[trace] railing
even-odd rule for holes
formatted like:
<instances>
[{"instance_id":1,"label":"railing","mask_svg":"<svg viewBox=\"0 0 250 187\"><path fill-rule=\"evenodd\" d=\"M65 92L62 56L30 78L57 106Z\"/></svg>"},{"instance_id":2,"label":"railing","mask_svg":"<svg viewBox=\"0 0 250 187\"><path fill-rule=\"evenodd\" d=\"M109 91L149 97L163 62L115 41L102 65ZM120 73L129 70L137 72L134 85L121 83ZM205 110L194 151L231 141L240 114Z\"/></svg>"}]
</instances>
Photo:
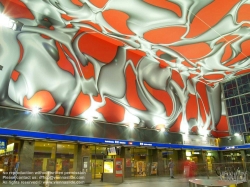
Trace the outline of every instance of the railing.
<instances>
[{"instance_id":1,"label":"railing","mask_svg":"<svg viewBox=\"0 0 250 187\"><path fill-rule=\"evenodd\" d=\"M187 177L195 177L197 178L202 177L211 178L218 177L218 179L225 180L246 180L250 181L250 162L228 162L224 163L214 163L210 164L204 163L194 163L190 164L176 163L175 166L175 173Z\"/></svg>"}]
</instances>

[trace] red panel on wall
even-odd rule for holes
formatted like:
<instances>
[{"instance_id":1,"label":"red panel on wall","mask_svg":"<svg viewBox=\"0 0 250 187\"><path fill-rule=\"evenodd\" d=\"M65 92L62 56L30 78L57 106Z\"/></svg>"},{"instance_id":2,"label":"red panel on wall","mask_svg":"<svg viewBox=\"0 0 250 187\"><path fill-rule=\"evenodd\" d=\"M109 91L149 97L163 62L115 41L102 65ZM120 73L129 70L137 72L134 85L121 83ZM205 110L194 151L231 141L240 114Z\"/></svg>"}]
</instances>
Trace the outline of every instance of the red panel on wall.
<instances>
[{"instance_id":1,"label":"red panel on wall","mask_svg":"<svg viewBox=\"0 0 250 187\"><path fill-rule=\"evenodd\" d=\"M20 73L18 71L14 70L12 73L11 77L13 81L17 81L17 80L19 77Z\"/></svg>"},{"instance_id":2,"label":"red panel on wall","mask_svg":"<svg viewBox=\"0 0 250 187\"><path fill-rule=\"evenodd\" d=\"M162 103L165 107L166 111L166 115L169 116L170 116L173 110L173 102L171 98L167 92L163 90L158 90L153 88L147 84L148 83L144 81L144 85L147 89L147 91L149 91L152 96Z\"/></svg>"},{"instance_id":3,"label":"red panel on wall","mask_svg":"<svg viewBox=\"0 0 250 187\"><path fill-rule=\"evenodd\" d=\"M81 71L82 71L84 76L86 79L95 78L95 70L93 64L91 62L87 62L89 63L85 66L84 67L81 63L80 65L81 67Z\"/></svg>"},{"instance_id":4,"label":"red panel on wall","mask_svg":"<svg viewBox=\"0 0 250 187\"><path fill-rule=\"evenodd\" d=\"M180 131L180 127L182 119L182 114L180 114L177 119L176 121L170 129L170 132L179 132Z\"/></svg>"},{"instance_id":5,"label":"red panel on wall","mask_svg":"<svg viewBox=\"0 0 250 187\"><path fill-rule=\"evenodd\" d=\"M199 99L198 97L199 108L200 112L203 122L204 124L206 120L206 113L209 114L210 112L210 110L207 96L206 89L206 85L204 83L198 82L196 86L197 92L199 93L200 97Z\"/></svg>"},{"instance_id":6,"label":"red panel on wall","mask_svg":"<svg viewBox=\"0 0 250 187\"><path fill-rule=\"evenodd\" d=\"M136 67L140 60L146 55L145 52L138 50L134 50L128 49L127 52L127 58L126 58L127 60L131 60L133 63L135 67Z\"/></svg>"},{"instance_id":7,"label":"red panel on wall","mask_svg":"<svg viewBox=\"0 0 250 187\"><path fill-rule=\"evenodd\" d=\"M64 109L61 105L58 110L57 110L55 114L60 115L64 115Z\"/></svg>"},{"instance_id":8,"label":"red panel on wall","mask_svg":"<svg viewBox=\"0 0 250 187\"><path fill-rule=\"evenodd\" d=\"M190 31L186 37L188 38L192 38L203 33L207 31L217 24L233 7L234 6L240 1L238 0L229 0L231 1L225 0L216 0L214 1L202 9L195 15L193 20L190 25ZM215 31L214 34L217 34ZM210 13L213 12L213 14Z\"/></svg>"},{"instance_id":9,"label":"red panel on wall","mask_svg":"<svg viewBox=\"0 0 250 187\"><path fill-rule=\"evenodd\" d=\"M127 21L129 18L129 16L127 14L117 10L107 10L103 12L103 16L106 21L115 29L119 32L123 34L130 35L134 35L134 33L129 29L127 25ZM115 17L116 19L113 18Z\"/></svg>"},{"instance_id":10,"label":"red panel on wall","mask_svg":"<svg viewBox=\"0 0 250 187\"><path fill-rule=\"evenodd\" d=\"M103 8L106 4L108 1L109 0L90 0L91 4L92 3L99 8Z\"/></svg>"},{"instance_id":11,"label":"red panel on wall","mask_svg":"<svg viewBox=\"0 0 250 187\"><path fill-rule=\"evenodd\" d=\"M202 106L203 109L205 106L205 110L209 115L210 111L209 113L210 110L207 96L206 89L206 85L204 83L200 82L198 82L196 86L196 89L200 96L203 103Z\"/></svg>"},{"instance_id":12,"label":"red panel on wall","mask_svg":"<svg viewBox=\"0 0 250 187\"><path fill-rule=\"evenodd\" d=\"M179 46L171 46L170 48L176 51L184 56L189 59L190 58L200 58L210 53L211 51L211 49L208 44L204 43L196 43L194 44L185 45Z\"/></svg>"},{"instance_id":13,"label":"red panel on wall","mask_svg":"<svg viewBox=\"0 0 250 187\"><path fill-rule=\"evenodd\" d=\"M87 33L82 36L79 41L79 48L81 51L82 52L87 54L99 60L104 63L110 63L114 58L117 52L118 46L121 46L124 45L120 42L116 40L110 38L98 33ZM98 45L95 44L99 43L98 44Z\"/></svg>"},{"instance_id":14,"label":"red panel on wall","mask_svg":"<svg viewBox=\"0 0 250 187\"><path fill-rule=\"evenodd\" d=\"M230 61L225 64L228 66L229 66L233 65L238 62L250 56L250 49L249 51L250 40L246 40L242 42L241 47L241 51L239 51L237 56Z\"/></svg>"},{"instance_id":15,"label":"red panel on wall","mask_svg":"<svg viewBox=\"0 0 250 187\"><path fill-rule=\"evenodd\" d=\"M128 102L130 106L140 110L146 110L145 106L143 104L140 99L138 95L136 84L136 77L131 66L129 65L126 70L126 84L127 82L126 91L126 97Z\"/></svg>"},{"instance_id":16,"label":"red panel on wall","mask_svg":"<svg viewBox=\"0 0 250 187\"><path fill-rule=\"evenodd\" d=\"M197 119L198 115L198 109L196 97L195 95L189 94L188 96L189 98L187 103L186 110L187 121L192 118Z\"/></svg>"},{"instance_id":17,"label":"red panel on wall","mask_svg":"<svg viewBox=\"0 0 250 187\"><path fill-rule=\"evenodd\" d=\"M165 28L161 28L154 30L149 31L144 34L144 38L150 42L158 44L162 44L166 43L166 44L174 42L179 41L186 31L186 28L184 27L169 27Z\"/></svg>"},{"instance_id":18,"label":"red panel on wall","mask_svg":"<svg viewBox=\"0 0 250 187\"><path fill-rule=\"evenodd\" d=\"M3 3L4 9L3 13L8 16L14 19L19 18L25 18L33 20L34 18L33 14L30 11L26 6L25 4L18 0L1 0L2 5Z\"/></svg>"},{"instance_id":19,"label":"red panel on wall","mask_svg":"<svg viewBox=\"0 0 250 187\"><path fill-rule=\"evenodd\" d=\"M106 104L102 107L97 110L99 112L104 116L105 120L109 121L110 122L121 122L123 120L125 112L125 109L123 107L109 99L110 98L105 98Z\"/></svg>"},{"instance_id":20,"label":"red panel on wall","mask_svg":"<svg viewBox=\"0 0 250 187\"><path fill-rule=\"evenodd\" d=\"M85 93L80 92L80 93L77 98L71 110L70 116L77 116L84 112L85 111L90 107L91 103L89 95L83 94Z\"/></svg>"},{"instance_id":21,"label":"red panel on wall","mask_svg":"<svg viewBox=\"0 0 250 187\"><path fill-rule=\"evenodd\" d=\"M222 137L229 136L228 127L227 119L226 116L221 116L220 120L216 128L217 132L213 131L212 130L212 135L216 137Z\"/></svg>"},{"instance_id":22,"label":"red panel on wall","mask_svg":"<svg viewBox=\"0 0 250 187\"><path fill-rule=\"evenodd\" d=\"M58 51L59 55L59 59L57 63L60 68L72 74L73 76L74 74L74 70L73 66L68 60L65 54L62 49L62 48L58 42L56 42L56 44Z\"/></svg>"},{"instance_id":23,"label":"red panel on wall","mask_svg":"<svg viewBox=\"0 0 250 187\"><path fill-rule=\"evenodd\" d=\"M176 13L180 18L182 14L181 9L178 5L170 1L163 0L159 0L155 1L156 0L143 0L146 2L152 5L163 8L173 11L175 13Z\"/></svg>"},{"instance_id":24,"label":"red panel on wall","mask_svg":"<svg viewBox=\"0 0 250 187\"><path fill-rule=\"evenodd\" d=\"M184 88L184 84L181 76L177 71L173 70L172 73L172 77L171 75L172 80L173 80L182 88Z\"/></svg>"},{"instance_id":25,"label":"red panel on wall","mask_svg":"<svg viewBox=\"0 0 250 187\"><path fill-rule=\"evenodd\" d=\"M239 9L238 11L237 22L250 21L250 17L249 13L250 9L250 5L248 4L244 4L246 5L242 5Z\"/></svg>"},{"instance_id":26,"label":"red panel on wall","mask_svg":"<svg viewBox=\"0 0 250 187\"><path fill-rule=\"evenodd\" d=\"M245 69L247 70L242 70L236 73L235 75L237 76L238 75L242 75L250 72L250 69Z\"/></svg>"},{"instance_id":27,"label":"red panel on wall","mask_svg":"<svg viewBox=\"0 0 250 187\"><path fill-rule=\"evenodd\" d=\"M25 96L23 100L23 104L25 108L27 108L31 110L35 107L40 108L41 112L48 112L54 108L56 104L53 97L50 93L51 92L45 91L40 91L36 93L29 99Z\"/></svg>"},{"instance_id":28,"label":"red panel on wall","mask_svg":"<svg viewBox=\"0 0 250 187\"><path fill-rule=\"evenodd\" d=\"M71 0L73 4L74 3L75 5L82 6L83 6L83 3L79 0Z\"/></svg>"}]
</instances>

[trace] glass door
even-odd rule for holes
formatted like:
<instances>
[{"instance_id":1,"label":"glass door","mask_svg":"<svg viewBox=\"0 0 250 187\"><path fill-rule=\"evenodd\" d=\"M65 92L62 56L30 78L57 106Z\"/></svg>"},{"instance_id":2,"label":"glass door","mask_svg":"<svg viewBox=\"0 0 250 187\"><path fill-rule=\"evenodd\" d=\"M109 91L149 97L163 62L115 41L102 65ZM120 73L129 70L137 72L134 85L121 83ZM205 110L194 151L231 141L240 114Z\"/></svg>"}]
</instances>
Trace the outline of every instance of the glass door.
<instances>
[{"instance_id":1,"label":"glass door","mask_svg":"<svg viewBox=\"0 0 250 187\"><path fill-rule=\"evenodd\" d=\"M106 147L102 146L90 146L91 152L91 166L92 178L97 179L101 179L103 171L103 160L106 158L107 154Z\"/></svg>"}]
</instances>

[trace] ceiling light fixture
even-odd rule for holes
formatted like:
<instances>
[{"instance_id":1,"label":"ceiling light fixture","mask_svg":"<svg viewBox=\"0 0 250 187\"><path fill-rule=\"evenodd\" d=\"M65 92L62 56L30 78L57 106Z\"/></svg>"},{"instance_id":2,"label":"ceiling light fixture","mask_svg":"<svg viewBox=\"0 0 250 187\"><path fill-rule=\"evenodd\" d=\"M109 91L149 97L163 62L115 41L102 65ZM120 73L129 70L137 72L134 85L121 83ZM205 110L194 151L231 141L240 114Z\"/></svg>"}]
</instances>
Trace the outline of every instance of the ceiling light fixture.
<instances>
[{"instance_id":1,"label":"ceiling light fixture","mask_svg":"<svg viewBox=\"0 0 250 187\"><path fill-rule=\"evenodd\" d=\"M234 136L240 136L240 134L239 133L235 133Z\"/></svg>"},{"instance_id":2,"label":"ceiling light fixture","mask_svg":"<svg viewBox=\"0 0 250 187\"><path fill-rule=\"evenodd\" d=\"M93 118L92 116L88 116L86 119L88 123L92 123L94 119Z\"/></svg>"},{"instance_id":3,"label":"ceiling light fixture","mask_svg":"<svg viewBox=\"0 0 250 187\"><path fill-rule=\"evenodd\" d=\"M32 110L32 114L38 114L40 112L40 108L36 107L35 106Z\"/></svg>"},{"instance_id":4,"label":"ceiling light fixture","mask_svg":"<svg viewBox=\"0 0 250 187\"><path fill-rule=\"evenodd\" d=\"M15 31L21 31L22 27L23 27L23 23L20 22L15 20L10 19L10 18L3 14L0 14L0 26L5 27L11 29Z\"/></svg>"},{"instance_id":5,"label":"ceiling light fixture","mask_svg":"<svg viewBox=\"0 0 250 187\"><path fill-rule=\"evenodd\" d=\"M132 129L136 126L135 125L134 123L129 123L129 128Z\"/></svg>"}]
</instances>

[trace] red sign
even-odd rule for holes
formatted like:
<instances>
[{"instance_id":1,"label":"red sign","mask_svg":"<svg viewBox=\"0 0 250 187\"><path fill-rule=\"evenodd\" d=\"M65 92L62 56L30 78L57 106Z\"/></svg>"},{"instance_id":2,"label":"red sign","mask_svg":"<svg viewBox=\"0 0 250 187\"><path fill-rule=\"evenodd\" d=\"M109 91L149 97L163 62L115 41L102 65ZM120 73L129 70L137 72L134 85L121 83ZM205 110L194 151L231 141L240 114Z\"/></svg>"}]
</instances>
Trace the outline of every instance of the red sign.
<instances>
[{"instance_id":1,"label":"red sign","mask_svg":"<svg viewBox=\"0 0 250 187\"><path fill-rule=\"evenodd\" d=\"M123 159L121 158L116 158L115 161L115 173L116 177L122 177L123 175Z\"/></svg>"}]
</instances>

